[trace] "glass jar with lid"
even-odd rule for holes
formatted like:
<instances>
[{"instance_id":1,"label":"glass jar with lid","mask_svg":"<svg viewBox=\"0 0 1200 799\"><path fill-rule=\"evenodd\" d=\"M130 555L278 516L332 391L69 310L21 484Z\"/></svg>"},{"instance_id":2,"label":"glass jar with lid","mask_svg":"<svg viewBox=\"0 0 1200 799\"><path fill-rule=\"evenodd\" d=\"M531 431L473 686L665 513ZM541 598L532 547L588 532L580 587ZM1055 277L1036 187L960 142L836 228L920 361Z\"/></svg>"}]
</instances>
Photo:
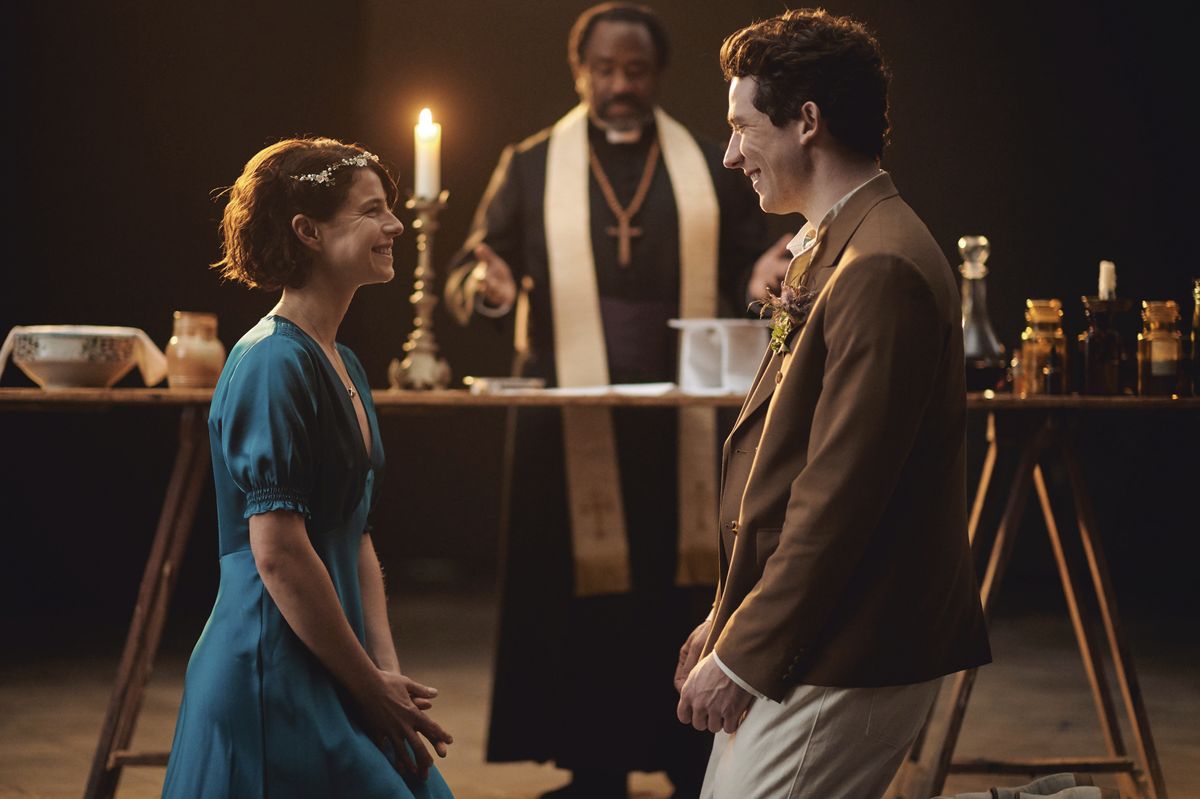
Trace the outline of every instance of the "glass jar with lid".
<instances>
[{"instance_id":1,"label":"glass jar with lid","mask_svg":"<svg viewBox=\"0 0 1200 799\"><path fill-rule=\"evenodd\" d=\"M1177 304L1173 301L1143 301L1143 330L1138 337L1138 394L1145 396L1171 396L1179 393L1182 373L1182 334L1178 328L1180 316Z\"/></svg>"},{"instance_id":2,"label":"glass jar with lid","mask_svg":"<svg viewBox=\"0 0 1200 799\"><path fill-rule=\"evenodd\" d=\"M211 313L175 311L173 332L166 349L169 386L173 388L199 388L215 386L225 362L226 350L217 337L217 316Z\"/></svg>"},{"instance_id":3,"label":"glass jar with lid","mask_svg":"<svg viewBox=\"0 0 1200 799\"><path fill-rule=\"evenodd\" d=\"M1062 307L1059 299L1028 299L1025 314L1027 326L1021 337L1020 378L1014 385L1014 392L1019 396L1066 393L1066 385L1064 377L1067 373L1067 350L1062 325Z\"/></svg>"}]
</instances>

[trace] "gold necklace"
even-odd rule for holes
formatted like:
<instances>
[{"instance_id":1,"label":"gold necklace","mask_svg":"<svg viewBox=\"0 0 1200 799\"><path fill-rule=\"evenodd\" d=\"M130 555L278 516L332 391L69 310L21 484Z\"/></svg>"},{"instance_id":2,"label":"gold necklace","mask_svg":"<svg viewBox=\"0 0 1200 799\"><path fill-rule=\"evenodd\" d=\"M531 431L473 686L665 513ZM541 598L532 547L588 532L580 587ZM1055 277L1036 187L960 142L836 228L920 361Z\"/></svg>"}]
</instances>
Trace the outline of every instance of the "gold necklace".
<instances>
[{"instance_id":1,"label":"gold necklace","mask_svg":"<svg viewBox=\"0 0 1200 799\"><path fill-rule=\"evenodd\" d=\"M617 221L617 225L608 227L606 231L609 235L618 238L618 264L622 267L628 267L631 263L631 237L643 235L643 228L631 226L631 220L640 210L644 202L654 175L660 152L659 140L655 138L648 153L642 175L634 195L629 205L623 208L618 202L615 192L600 163L594 148L589 144L589 158L591 170L606 202Z\"/></svg>"}]
</instances>

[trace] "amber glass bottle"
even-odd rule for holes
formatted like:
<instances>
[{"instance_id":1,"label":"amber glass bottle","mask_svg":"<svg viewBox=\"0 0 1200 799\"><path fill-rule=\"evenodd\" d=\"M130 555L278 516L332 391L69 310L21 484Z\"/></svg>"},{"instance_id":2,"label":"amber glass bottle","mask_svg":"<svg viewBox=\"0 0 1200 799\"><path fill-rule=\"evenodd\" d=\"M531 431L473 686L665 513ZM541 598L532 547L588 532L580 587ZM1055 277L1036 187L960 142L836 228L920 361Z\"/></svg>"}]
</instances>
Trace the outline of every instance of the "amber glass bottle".
<instances>
[{"instance_id":1,"label":"amber glass bottle","mask_svg":"<svg viewBox=\"0 0 1200 799\"><path fill-rule=\"evenodd\" d=\"M1014 383L1014 393L1025 396L1047 393L1059 394L1067 392L1064 377L1067 372L1067 352L1062 326L1061 302L1057 299L1028 299L1025 314L1027 326L1021 337L1020 370L1020 379ZM1047 379L1045 369L1050 363L1052 351L1056 360Z\"/></svg>"},{"instance_id":2,"label":"amber glass bottle","mask_svg":"<svg viewBox=\"0 0 1200 799\"><path fill-rule=\"evenodd\" d=\"M1138 337L1138 394L1145 396L1169 396L1180 393L1182 370L1182 336L1178 328L1180 317L1175 301L1144 301L1143 306L1143 331Z\"/></svg>"},{"instance_id":3,"label":"amber glass bottle","mask_svg":"<svg viewBox=\"0 0 1200 799\"><path fill-rule=\"evenodd\" d=\"M1200 278L1193 278L1193 311L1192 324L1190 332L1190 359L1191 391L1193 396L1200 397Z\"/></svg>"}]
</instances>

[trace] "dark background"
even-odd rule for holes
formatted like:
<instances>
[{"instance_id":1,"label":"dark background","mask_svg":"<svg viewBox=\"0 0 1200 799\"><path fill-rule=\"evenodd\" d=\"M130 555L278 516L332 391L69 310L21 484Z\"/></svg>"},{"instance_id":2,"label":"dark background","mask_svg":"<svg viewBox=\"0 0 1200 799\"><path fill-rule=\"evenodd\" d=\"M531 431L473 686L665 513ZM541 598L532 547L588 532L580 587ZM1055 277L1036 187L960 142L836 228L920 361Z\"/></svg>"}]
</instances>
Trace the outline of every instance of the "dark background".
<instances>
[{"instance_id":1,"label":"dark background","mask_svg":"<svg viewBox=\"0 0 1200 799\"><path fill-rule=\"evenodd\" d=\"M175 309L215 311L227 347L276 301L217 280L206 265L218 257L216 189L229 185L255 150L288 134L322 134L361 142L393 165L403 186L411 186L412 124L423 105L443 124L443 184L451 193L434 256L443 265L460 242L501 147L550 124L576 101L564 57L566 33L585 2L299 2L213 2L21 3L9 7L5 36L7 103L8 266L0 293L0 334L15 324L82 323L138 326L164 346ZM920 213L954 265L959 235L984 232L993 242L990 307L997 333L1009 347L1018 339L1026 297L1060 297L1069 336L1081 329L1080 294L1094 293L1099 259L1115 260L1122 296L1177 300L1188 318L1194 261L1192 127L1185 123L1195 92L1190 33L1180 22L1120 3L864 2L828 2L829 11L854 14L877 31L893 68L893 143L883 161L908 202ZM111 641L127 622L174 451L176 415L164 410L0 415L0 605L19 645L53 640L82 619ZM382 428L390 465L376 538L394 591L437 584L487 589L494 577L501 412L463 411L386 417ZM1165 413L1135 416L1093 414L1080 420L1088 469L1122 604L1169 616L1195 603L1197 414ZM745 23L783 10L781 2L697 3L653 1L671 32L675 56L662 88L665 108L712 139L724 137L725 90L715 58L723 36ZM415 250L408 234L396 243L397 280L359 293L340 337L357 352L379 388L411 325L408 295ZM193 637L216 593L215 520L206 495L181 579L175 615L182 639ZM458 329L439 314L437 334L457 376L505 371L504 340L489 329ZM1054 594L1053 567L1039 524L1028 524L1005 593L1008 602ZM982 458L982 419L972 420L972 461ZM31 385L16 368L8 368L0 386ZM778 231L799 226L794 219L773 221ZM1051 490L1063 488L1062 476L1050 470Z\"/></svg>"}]
</instances>

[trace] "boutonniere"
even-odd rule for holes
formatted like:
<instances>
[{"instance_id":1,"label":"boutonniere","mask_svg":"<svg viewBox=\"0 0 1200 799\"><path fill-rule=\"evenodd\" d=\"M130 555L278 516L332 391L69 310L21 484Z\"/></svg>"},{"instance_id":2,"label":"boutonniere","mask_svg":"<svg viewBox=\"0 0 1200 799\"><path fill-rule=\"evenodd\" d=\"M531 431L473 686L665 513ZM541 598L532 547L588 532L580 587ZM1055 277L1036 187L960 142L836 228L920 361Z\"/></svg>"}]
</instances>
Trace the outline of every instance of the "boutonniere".
<instances>
[{"instance_id":1,"label":"boutonniere","mask_svg":"<svg viewBox=\"0 0 1200 799\"><path fill-rule=\"evenodd\" d=\"M776 354L786 353L788 349L788 340L793 332L802 328L807 321L816 297L815 293L805 286L794 286L784 281L779 293L775 295L768 287L766 300L759 301L760 308L759 313L761 319L770 313L771 327L770 349Z\"/></svg>"}]
</instances>

